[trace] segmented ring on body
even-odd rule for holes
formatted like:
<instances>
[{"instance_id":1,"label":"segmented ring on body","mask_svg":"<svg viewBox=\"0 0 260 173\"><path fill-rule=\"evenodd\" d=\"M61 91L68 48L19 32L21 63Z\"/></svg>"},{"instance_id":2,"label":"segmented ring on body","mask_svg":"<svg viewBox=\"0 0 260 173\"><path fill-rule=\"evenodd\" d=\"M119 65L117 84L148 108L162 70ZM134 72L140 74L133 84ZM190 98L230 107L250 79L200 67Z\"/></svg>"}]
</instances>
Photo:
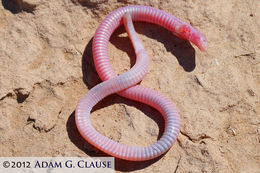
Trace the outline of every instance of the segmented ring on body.
<instances>
[{"instance_id":1,"label":"segmented ring on body","mask_svg":"<svg viewBox=\"0 0 260 173\"><path fill-rule=\"evenodd\" d=\"M99 26L95 34L93 42L93 55L96 69L103 82L94 87L86 93L86 95L80 100L76 109L76 113L75 118L77 127L83 138L96 147L106 153L115 157L127 160L139 161L151 159L159 156L168 151L176 140L180 131L180 118L177 109L170 100L158 92L148 88L136 84L142 80L148 69L149 58L141 43L137 37L131 20L148 22L160 25L171 31L177 36L192 42L204 52L207 48L207 42L205 37L198 31L186 23L175 17L165 12L155 8L144 6L128 6L117 9L105 18ZM165 129L161 138L155 143L147 147L130 146L118 143L97 132L91 124L90 115L91 109L101 100L105 97L114 93L116 93L122 96L151 106L158 110L162 115L165 121ZM118 76L112 68L108 55L108 43L112 33L123 23L124 23L135 50L136 56L136 64L128 71Z\"/></svg>"}]
</instances>

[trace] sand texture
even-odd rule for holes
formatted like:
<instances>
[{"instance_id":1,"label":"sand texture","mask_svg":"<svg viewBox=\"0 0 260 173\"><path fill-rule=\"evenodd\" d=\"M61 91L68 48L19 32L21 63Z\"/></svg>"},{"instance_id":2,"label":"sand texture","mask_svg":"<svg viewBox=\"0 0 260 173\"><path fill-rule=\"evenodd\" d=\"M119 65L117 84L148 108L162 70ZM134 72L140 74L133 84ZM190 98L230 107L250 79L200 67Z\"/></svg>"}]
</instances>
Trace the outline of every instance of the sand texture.
<instances>
[{"instance_id":1,"label":"sand texture","mask_svg":"<svg viewBox=\"0 0 260 173\"><path fill-rule=\"evenodd\" d=\"M181 118L181 133L172 148L163 156L149 161L141 162L130 162L116 159L116 172L127 172L131 171L143 173L157 172L170 173L259 173L260 165L260 1L256 0L177 0L173 1L139 0L1 0L0 9L0 156L108 156L91 146L80 136L75 125L74 116L77 103L84 94L90 89L101 82L97 74L93 63L92 46L92 40L99 23L111 12L120 7L134 4L149 5L163 10L172 14L195 27L205 35L209 42L208 52L201 52L194 45L175 36L169 31L156 25L145 23L135 23L135 28L151 60L148 73L140 84L157 90L171 99L178 108ZM163 133L164 121L158 112L149 106L120 97L116 95L111 95L95 106L91 116L92 123L99 132L116 141L129 145L148 146L155 142ZM109 57L115 71L119 74L129 70L135 62L135 55L130 41L123 27L119 27L112 36L109 45Z\"/></svg>"}]
</instances>

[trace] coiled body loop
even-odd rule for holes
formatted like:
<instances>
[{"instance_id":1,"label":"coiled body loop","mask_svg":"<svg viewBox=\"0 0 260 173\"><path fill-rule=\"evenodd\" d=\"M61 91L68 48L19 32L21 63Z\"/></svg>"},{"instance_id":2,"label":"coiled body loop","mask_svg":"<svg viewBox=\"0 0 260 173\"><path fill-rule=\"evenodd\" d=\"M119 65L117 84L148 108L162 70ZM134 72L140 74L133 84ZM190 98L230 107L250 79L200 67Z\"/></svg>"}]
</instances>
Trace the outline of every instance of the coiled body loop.
<instances>
[{"instance_id":1,"label":"coiled body loop","mask_svg":"<svg viewBox=\"0 0 260 173\"><path fill-rule=\"evenodd\" d=\"M132 21L143 21L158 24L170 30L179 37L189 40L199 47L202 51L207 49L207 41L203 35L189 25L177 18L165 12L151 7L143 6L129 6L127 7L120 8L108 15L99 26L95 34L93 42L93 55L96 69L103 82L92 88L80 101L76 109L76 124L80 133L88 142L104 152L121 159L138 161L152 159L166 152L173 144L177 139L180 129L180 118L177 109L170 100L161 94L153 90L136 84L142 80L148 70L149 58L141 43L137 37ZM162 115L165 121L165 130L161 138L155 143L147 147L141 147L124 145L110 139L97 132L93 127L90 120L90 112L94 105L96 104L105 97L114 93L116 93L122 96L151 106L158 110ZM128 71L118 76L117 76L110 63L108 55L108 44L110 37L116 28L123 23L124 24L135 50L136 56L136 64Z\"/></svg>"}]
</instances>

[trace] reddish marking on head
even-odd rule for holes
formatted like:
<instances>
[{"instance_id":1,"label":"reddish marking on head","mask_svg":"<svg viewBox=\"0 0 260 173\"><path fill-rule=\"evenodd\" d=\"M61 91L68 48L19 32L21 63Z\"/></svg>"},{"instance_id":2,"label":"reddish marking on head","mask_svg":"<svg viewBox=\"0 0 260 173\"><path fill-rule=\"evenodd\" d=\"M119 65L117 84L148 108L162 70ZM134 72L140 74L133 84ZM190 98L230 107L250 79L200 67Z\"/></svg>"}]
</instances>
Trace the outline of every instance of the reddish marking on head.
<instances>
[{"instance_id":1,"label":"reddish marking on head","mask_svg":"<svg viewBox=\"0 0 260 173\"><path fill-rule=\"evenodd\" d=\"M184 39L189 40L191 35L191 30L189 26L185 25L180 25L182 26L176 27L176 32L178 36Z\"/></svg>"},{"instance_id":2,"label":"reddish marking on head","mask_svg":"<svg viewBox=\"0 0 260 173\"><path fill-rule=\"evenodd\" d=\"M193 29L189 26L184 24L182 25L176 26L175 31L176 35L181 38L185 39L192 42L193 43L202 51L206 51L208 46L207 40L206 40L205 36L204 36L199 32L195 30L191 30Z\"/></svg>"}]
</instances>

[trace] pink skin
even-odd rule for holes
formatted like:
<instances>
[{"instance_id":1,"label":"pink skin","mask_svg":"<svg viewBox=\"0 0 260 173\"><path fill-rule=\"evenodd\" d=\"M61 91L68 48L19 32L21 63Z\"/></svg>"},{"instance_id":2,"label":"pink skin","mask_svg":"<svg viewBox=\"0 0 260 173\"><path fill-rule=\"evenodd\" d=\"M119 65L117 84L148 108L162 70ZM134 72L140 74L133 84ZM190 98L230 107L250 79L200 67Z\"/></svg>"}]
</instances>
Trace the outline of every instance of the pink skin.
<instances>
[{"instance_id":1,"label":"pink skin","mask_svg":"<svg viewBox=\"0 0 260 173\"><path fill-rule=\"evenodd\" d=\"M142 80L148 70L149 58L144 48L138 38L135 31L132 21L141 21L148 22L160 25L171 31L176 35L184 39L191 41L203 51L206 51L207 47L207 42L205 37L198 31L189 25L177 18L165 12L151 7L143 6L129 6L120 8L113 12L105 18L96 31L93 43L93 53L95 65L98 73L103 82L94 87L84 95L77 105L75 118L77 127L84 139L97 148L110 155L125 160L140 161L152 159L161 155L170 149L170 148L177 139L180 129L180 118L177 109L169 99L156 91L136 84ZM97 132L92 126L90 118L90 112L94 105L107 96L114 93L116 93L122 96L146 104L155 108L161 113L165 121L165 129L161 138L155 143L147 147L130 146L121 144L110 139ZM118 26L122 24L123 22L135 50L136 56L136 64L128 71L118 76L112 68L108 55L108 46L109 38Z\"/></svg>"}]
</instances>

